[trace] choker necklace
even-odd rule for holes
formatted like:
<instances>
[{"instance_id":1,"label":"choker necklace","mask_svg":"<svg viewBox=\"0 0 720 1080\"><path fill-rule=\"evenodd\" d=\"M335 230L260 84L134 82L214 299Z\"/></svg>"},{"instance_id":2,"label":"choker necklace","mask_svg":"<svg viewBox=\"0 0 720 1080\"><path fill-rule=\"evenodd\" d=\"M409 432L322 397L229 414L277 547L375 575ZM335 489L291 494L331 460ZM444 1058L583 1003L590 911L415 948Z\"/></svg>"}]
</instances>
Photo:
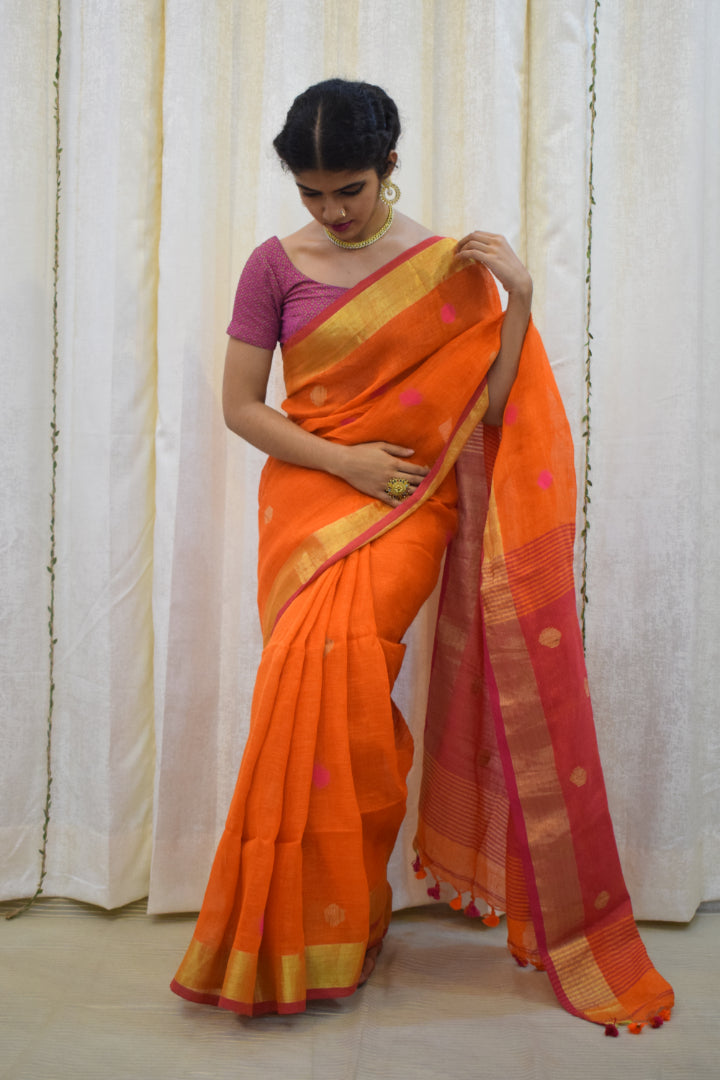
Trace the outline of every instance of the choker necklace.
<instances>
[{"instance_id":1,"label":"choker necklace","mask_svg":"<svg viewBox=\"0 0 720 1080\"><path fill-rule=\"evenodd\" d=\"M338 247L348 250L355 250L364 248L374 243L378 240L387 232L391 225L393 220L393 207L389 204L387 217L381 227L370 237L361 241L345 241L338 238L327 227L323 226L325 232L328 238Z\"/></svg>"}]
</instances>

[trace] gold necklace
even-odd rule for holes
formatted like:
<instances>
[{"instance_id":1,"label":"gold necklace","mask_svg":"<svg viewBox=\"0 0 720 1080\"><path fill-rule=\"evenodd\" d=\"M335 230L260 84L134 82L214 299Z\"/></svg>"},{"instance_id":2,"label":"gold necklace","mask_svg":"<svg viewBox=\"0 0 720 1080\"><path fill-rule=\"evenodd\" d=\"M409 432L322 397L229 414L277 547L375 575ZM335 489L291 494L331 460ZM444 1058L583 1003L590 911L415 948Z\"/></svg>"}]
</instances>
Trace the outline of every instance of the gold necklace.
<instances>
[{"instance_id":1,"label":"gold necklace","mask_svg":"<svg viewBox=\"0 0 720 1080\"><path fill-rule=\"evenodd\" d=\"M338 247L348 250L358 250L373 244L383 236L391 226L393 219L393 207L389 204L387 217L381 227L370 237L364 240L355 242L342 240L336 237L327 227L323 226L325 232L328 238Z\"/></svg>"}]
</instances>

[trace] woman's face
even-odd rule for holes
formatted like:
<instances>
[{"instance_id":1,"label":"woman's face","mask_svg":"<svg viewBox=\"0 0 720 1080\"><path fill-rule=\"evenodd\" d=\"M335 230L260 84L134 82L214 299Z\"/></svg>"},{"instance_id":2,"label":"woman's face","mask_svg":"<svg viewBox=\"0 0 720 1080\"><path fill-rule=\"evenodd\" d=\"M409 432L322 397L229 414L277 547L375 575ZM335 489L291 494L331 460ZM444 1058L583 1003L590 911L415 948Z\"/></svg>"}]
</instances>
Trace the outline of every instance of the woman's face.
<instances>
[{"instance_id":1,"label":"woman's face","mask_svg":"<svg viewBox=\"0 0 720 1080\"><path fill-rule=\"evenodd\" d=\"M303 203L315 220L330 230L340 239L354 241L365 240L381 227L388 214L386 205L379 201L380 180L374 168L365 170L336 172L324 170L306 170L294 176Z\"/></svg>"}]
</instances>

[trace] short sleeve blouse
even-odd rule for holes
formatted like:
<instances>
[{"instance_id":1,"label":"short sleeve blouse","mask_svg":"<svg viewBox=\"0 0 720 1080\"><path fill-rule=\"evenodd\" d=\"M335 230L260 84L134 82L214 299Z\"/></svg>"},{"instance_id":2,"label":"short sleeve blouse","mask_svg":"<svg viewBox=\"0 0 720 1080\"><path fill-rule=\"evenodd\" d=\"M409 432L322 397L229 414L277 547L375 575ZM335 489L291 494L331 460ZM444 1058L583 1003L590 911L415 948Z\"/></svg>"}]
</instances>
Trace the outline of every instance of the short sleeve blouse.
<instances>
[{"instance_id":1,"label":"short sleeve blouse","mask_svg":"<svg viewBox=\"0 0 720 1080\"><path fill-rule=\"evenodd\" d=\"M318 282L301 273L292 263L277 237L272 237L255 249L250 256L243 270L237 287L232 318L226 332L232 337L260 348L273 349L278 341L285 342L298 330L344 293L346 288Z\"/></svg>"}]
</instances>

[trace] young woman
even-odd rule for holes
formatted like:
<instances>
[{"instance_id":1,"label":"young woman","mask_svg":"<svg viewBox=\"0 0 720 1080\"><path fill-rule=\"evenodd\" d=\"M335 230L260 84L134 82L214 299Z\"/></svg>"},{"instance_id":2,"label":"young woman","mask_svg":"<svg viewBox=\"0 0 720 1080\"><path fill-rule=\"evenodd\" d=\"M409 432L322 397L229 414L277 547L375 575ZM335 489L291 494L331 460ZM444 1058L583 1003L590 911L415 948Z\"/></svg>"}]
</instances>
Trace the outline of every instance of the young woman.
<instances>
[{"instance_id":1,"label":"young woman","mask_svg":"<svg viewBox=\"0 0 720 1080\"><path fill-rule=\"evenodd\" d=\"M190 948L171 986L184 997L249 1014L302 1011L308 999L349 995L370 974L390 919L392 898L385 871L405 809L412 740L390 694L403 657L402 637L436 582L449 543L430 695L416 872L455 888L454 906L479 916L476 899L507 913L511 949L519 962L545 967L565 1008L599 1022L646 1021L671 1007L671 988L655 973L637 936L614 846L587 695L572 584L574 485L571 444L554 381L530 317L532 286L528 272L502 236L475 230L456 245L394 210L399 113L380 87L334 79L311 87L294 101L275 146L312 220L283 241L272 237L252 253L239 282L226 360L223 399L227 426L269 455L259 491L259 605L265 645L256 684L250 733L229 815ZM272 352L281 341L287 396L283 414L264 404ZM509 293L503 314L493 279Z\"/></svg>"}]
</instances>

